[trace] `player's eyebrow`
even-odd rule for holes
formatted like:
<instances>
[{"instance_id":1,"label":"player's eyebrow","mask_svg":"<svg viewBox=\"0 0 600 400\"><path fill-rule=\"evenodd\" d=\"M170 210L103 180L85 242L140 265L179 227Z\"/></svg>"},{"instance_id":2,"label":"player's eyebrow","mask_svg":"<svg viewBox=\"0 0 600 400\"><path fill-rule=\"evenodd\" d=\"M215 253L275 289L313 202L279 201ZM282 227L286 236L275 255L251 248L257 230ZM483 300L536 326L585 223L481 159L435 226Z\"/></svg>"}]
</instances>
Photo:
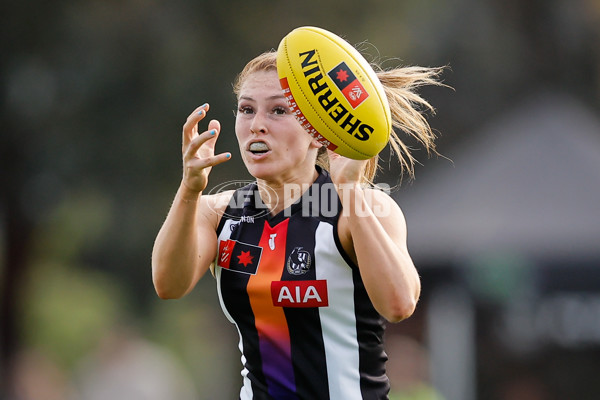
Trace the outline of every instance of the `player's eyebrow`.
<instances>
[{"instance_id":1,"label":"player's eyebrow","mask_svg":"<svg viewBox=\"0 0 600 400\"><path fill-rule=\"evenodd\" d=\"M278 95L273 95L266 98L266 100L274 100L285 99L285 96L282 94L276 94ZM253 97L249 96L241 96L240 95L239 100L253 101L256 101Z\"/></svg>"}]
</instances>

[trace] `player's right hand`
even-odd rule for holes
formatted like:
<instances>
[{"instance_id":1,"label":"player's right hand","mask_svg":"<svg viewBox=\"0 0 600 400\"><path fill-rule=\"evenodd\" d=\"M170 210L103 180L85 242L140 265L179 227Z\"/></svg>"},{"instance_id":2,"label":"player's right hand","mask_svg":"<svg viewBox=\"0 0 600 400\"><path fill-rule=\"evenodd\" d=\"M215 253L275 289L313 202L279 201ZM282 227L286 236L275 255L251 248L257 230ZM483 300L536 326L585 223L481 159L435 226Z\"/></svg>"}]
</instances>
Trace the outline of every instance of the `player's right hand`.
<instances>
[{"instance_id":1,"label":"player's right hand","mask_svg":"<svg viewBox=\"0 0 600 400\"><path fill-rule=\"evenodd\" d=\"M193 111L188 117L183 127L182 137L183 183L187 189L194 192L201 192L207 187L209 175L212 167L231 159L231 154L228 152L215 155L214 153L216 141L220 133L221 126L218 120L210 120L207 131L199 132L198 127L199 122L205 118L210 107L208 104L204 104Z\"/></svg>"}]
</instances>

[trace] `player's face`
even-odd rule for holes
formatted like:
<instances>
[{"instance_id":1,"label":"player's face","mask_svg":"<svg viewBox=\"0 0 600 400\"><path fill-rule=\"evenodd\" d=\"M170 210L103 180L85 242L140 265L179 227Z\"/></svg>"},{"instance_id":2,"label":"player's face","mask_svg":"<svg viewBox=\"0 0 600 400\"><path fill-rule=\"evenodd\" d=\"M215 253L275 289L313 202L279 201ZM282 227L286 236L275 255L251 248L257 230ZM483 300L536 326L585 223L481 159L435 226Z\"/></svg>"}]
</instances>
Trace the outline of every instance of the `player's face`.
<instances>
[{"instance_id":1,"label":"player's face","mask_svg":"<svg viewBox=\"0 0 600 400\"><path fill-rule=\"evenodd\" d=\"M243 159L250 173L256 178L276 182L284 182L306 172L313 173L317 150L319 146L302 127L291 112L280 85L276 71L261 71L249 75L242 85L239 94L238 107L235 130Z\"/></svg>"}]
</instances>

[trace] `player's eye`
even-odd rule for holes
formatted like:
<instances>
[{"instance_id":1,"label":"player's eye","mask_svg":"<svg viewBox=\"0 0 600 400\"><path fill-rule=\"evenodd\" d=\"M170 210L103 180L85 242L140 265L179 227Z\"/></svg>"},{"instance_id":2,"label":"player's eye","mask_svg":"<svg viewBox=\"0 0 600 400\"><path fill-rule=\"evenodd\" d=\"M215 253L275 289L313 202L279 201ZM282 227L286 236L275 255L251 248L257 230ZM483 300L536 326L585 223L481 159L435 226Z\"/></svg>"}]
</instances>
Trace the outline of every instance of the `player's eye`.
<instances>
[{"instance_id":1,"label":"player's eye","mask_svg":"<svg viewBox=\"0 0 600 400\"><path fill-rule=\"evenodd\" d=\"M287 110L285 107L276 107L273 109L273 113L278 115L282 115L286 114Z\"/></svg>"},{"instance_id":2,"label":"player's eye","mask_svg":"<svg viewBox=\"0 0 600 400\"><path fill-rule=\"evenodd\" d=\"M255 111L249 106L240 106L238 109L238 113L241 114L251 114Z\"/></svg>"}]
</instances>

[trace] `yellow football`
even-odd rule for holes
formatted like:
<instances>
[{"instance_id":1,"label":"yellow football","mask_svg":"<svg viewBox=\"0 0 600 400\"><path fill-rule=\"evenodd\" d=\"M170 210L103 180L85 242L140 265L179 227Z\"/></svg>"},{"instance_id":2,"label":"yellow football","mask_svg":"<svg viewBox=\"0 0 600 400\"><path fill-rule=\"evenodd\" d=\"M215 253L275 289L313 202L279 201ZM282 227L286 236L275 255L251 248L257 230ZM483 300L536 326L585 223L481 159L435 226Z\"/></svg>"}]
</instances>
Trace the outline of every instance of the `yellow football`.
<instances>
[{"instance_id":1,"label":"yellow football","mask_svg":"<svg viewBox=\"0 0 600 400\"><path fill-rule=\"evenodd\" d=\"M280 43L277 52L277 69L281 84L292 111L302 126L315 138L329 149L341 155L354 159L368 159L378 154L388 142L392 126L389 105L382 85L370 65L358 51L342 38L324 29L308 26L295 29L284 37Z\"/></svg>"}]
</instances>

